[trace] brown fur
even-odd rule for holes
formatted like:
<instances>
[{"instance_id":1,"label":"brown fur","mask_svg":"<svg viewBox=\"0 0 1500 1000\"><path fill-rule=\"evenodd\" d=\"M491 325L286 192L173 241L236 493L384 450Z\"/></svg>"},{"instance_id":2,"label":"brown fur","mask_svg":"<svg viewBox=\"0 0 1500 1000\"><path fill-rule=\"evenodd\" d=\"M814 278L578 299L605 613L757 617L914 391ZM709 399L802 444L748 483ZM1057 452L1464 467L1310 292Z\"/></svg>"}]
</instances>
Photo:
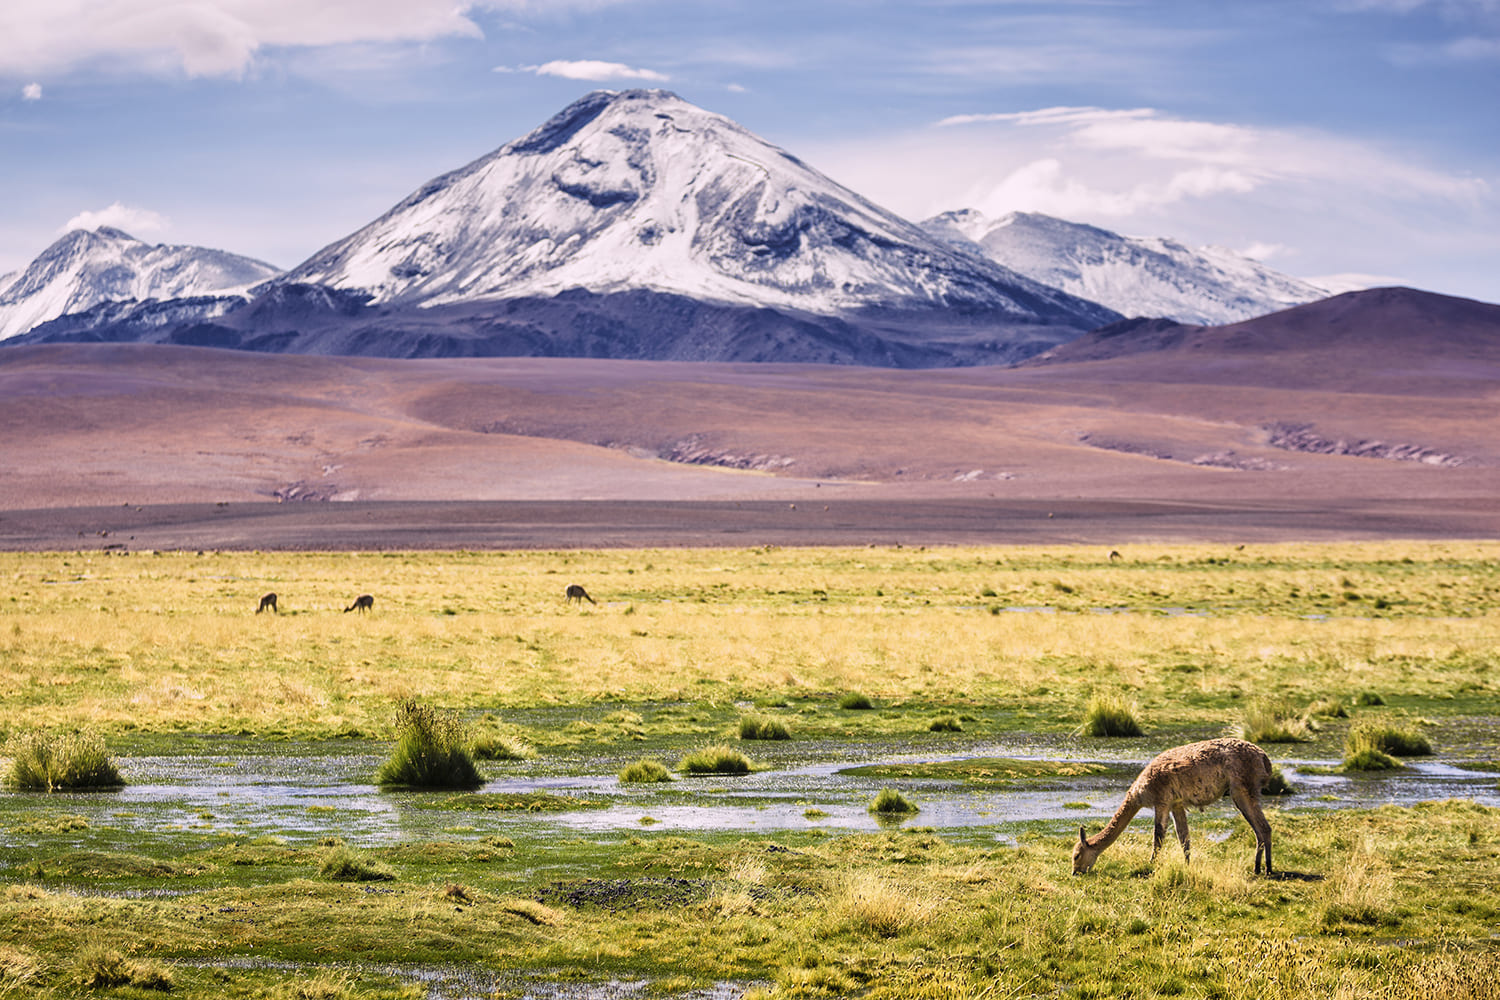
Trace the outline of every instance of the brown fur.
<instances>
[{"instance_id":1,"label":"brown fur","mask_svg":"<svg viewBox=\"0 0 1500 1000\"><path fill-rule=\"evenodd\" d=\"M1271 830L1260 806L1260 794L1271 774L1270 758L1257 746L1239 739L1226 738L1193 743L1164 751L1146 766L1126 793L1125 799L1104 829L1092 839L1081 826L1079 842L1073 847L1073 874L1087 873L1103 851L1115 841L1139 809L1153 808L1155 819L1152 858L1153 862L1165 837L1167 819L1170 815L1187 860L1191 858L1186 813L1187 807L1204 807L1228 794L1256 835L1255 872L1259 874L1263 855L1267 875L1271 874Z\"/></svg>"},{"instance_id":2,"label":"brown fur","mask_svg":"<svg viewBox=\"0 0 1500 1000\"><path fill-rule=\"evenodd\" d=\"M373 610L373 596L368 594L364 594L357 597L354 602L350 607L344 609L345 613L356 610L363 612Z\"/></svg>"},{"instance_id":3,"label":"brown fur","mask_svg":"<svg viewBox=\"0 0 1500 1000\"><path fill-rule=\"evenodd\" d=\"M569 586L566 591L566 598L569 603L576 601L581 604L583 600L587 600L592 604L598 604L586 591L581 585L574 584Z\"/></svg>"},{"instance_id":4,"label":"brown fur","mask_svg":"<svg viewBox=\"0 0 1500 1000\"><path fill-rule=\"evenodd\" d=\"M260 613L268 608L275 613L279 613L277 602L277 596L274 592L270 592L261 597L256 613Z\"/></svg>"}]
</instances>

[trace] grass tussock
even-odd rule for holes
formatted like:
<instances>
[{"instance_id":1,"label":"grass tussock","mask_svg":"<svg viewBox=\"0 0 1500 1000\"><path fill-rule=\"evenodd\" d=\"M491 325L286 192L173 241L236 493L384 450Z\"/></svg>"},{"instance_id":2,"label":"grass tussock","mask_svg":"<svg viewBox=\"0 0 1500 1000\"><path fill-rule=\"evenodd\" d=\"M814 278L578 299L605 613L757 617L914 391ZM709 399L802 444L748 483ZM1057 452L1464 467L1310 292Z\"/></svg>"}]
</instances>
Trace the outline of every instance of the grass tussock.
<instances>
[{"instance_id":1,"label":"grass tussock","mask_svg":"<svg viewBox=\"0 0 1500 1000\"><path fill-rule=\"evenodd\" d=\"M471 751L465 728L457 718L411 699L401 702L397 715L397 746L376 777L376 783L382 786L430 789L474 789L484 784Z\"/></svg>"},{"instance_id":2,"label":"grass tussock","mask_svg":"<svg viewBox=\"0 0 1500 1000\"><path fill-rule=\"evenodd\" d=\"M1308 719L1284 701L1260 701L1247 708L1239 724L1234 727L1234 734L1252 743L1288 743L1305 742L1314 739L1314 733Z\"/></svg>"},{"instance_id":3,"label":"grass tussock","mask_svg":"<svg viewBox=\"0 0 1500 1000\"><path fill-rule=\"evenodd\" d=\"M1346 739L1343 769L1353 771L1392 770L1403 766L1397 758L1430 755L1433 751L1429 740L1414 728L1373 720L1358 720L1351 728Z\"/></svg>"},{"instance_id":4,"label":"grass tussock","mask_svg":"<svg viewBox=\"0 0 1500 1000\"><path fill-rule=\"evenodd\" d=\"M898 884L873 873L857 872L846 876L836 888L829 906L830 916L862 933L872 934L882 938L894 938L922 926L931 919L938 907L923 895L913 892L910 886Z\"/></svg>"},{"instance_id":5,"label":"grass tussock","mask_svg":"<svg viewBox=\"0 0 1500 1000\"><path fill-rule=\"evenodd\" d=\"M21 790L77 790L121 787L124 782L102 739L91 733L49 733L31 731L14 734L5 744L4 753L13 760L6 784Z\"/></svg>"},{"instance_id":6,"label":"grass tussock","mask_svg":"<svg viewBox=\"0 0 1500 1000\"><path fill-rule=\"evenodd\" d=\"M875 708L873 700L863 693L849 692L840 697L838 704L841 709L853 711L869 711Z\"/></svg>"},{"instance_id":7,"label":"grass tussock","mask_svg":"<svg viewBox=\"0 0 1500 1000\"><path fill-rule=\"evenodd\" d=\"M685 755L679 762L677 769L687 774L745 774L750 772L753 766L748 758L743 754L726 745L715 745Z\"/></svg>"},{"instance_id":8,"label":"grass tussock","mask_svg":"<svg viewBox=\"0 0 1500 1000\"><path fill-rule=\"evenodd\" d=\"M533 747L517 736L491 733L479 735L473 738L469 746L472 756L477 760L502 761L516 761L529 760L535 757L536 753Z\"/></svg>"},{"instance_id":9,"label":"grass tussock","mask_svg":"<svg viewBox=\"0 0 1500 1000\"><path fill-rule=\"evenodd\" d=\"M738 730L740 740L790 740L792 735L787 723L779 718L764 716L742 716L739 722Z\"/></svg>"},{"instance_id":10,"label":"grass tussock","mask_svg":"<svg viewBox=\"0 0 1500 1000\"><path fill-rule=\"evenodd\" d=\"M1296 789L1286 777L1280 765L1273 763L1270 775L1263 790L1264 794L1272 796L1286 796L1296 794Z\"/></svg>"},{"instance_id":11,"label":"grass tussock","mask_svg":"<svg viewBox=\"0 0 1500 1000\"><path fill-rule=\"evenodd\" d=\"M620 770L618 777L620 782L629 784L640 783L659 783L670 782L672 778L670 773L666 766L656 760L648 759L642 759L626 766Z\"/></svg>"},{"instance_id":12,"label":"grass tussock","mask_svg":"<svg viewBox=\"0 0 1500 1000\"><path fill-rule=\"evenodd\" d=\"M917 813L919 808L895 789L887 787L882 789L867 808L869 812L882 815L908 815Z\"/></svg>"},{"instance_id":13,"label":"grass tussock","mask_svg":"<svg viewBox=\"0 0 1500 1000\"><path fill-rule=\"evenodd\" d=\"M77 985L90 990L129 987L141 990L168 992L173 989L173 978L169 970L157 963L130 959L117 949L98 943L90 943L81 949L74 958L73 977Z\"/></svg>"},{"instance_id":14,"label":"grass tussock","mask_svg":"<svg viewBox=\"0 0 1500 1000\"><path fill-rule=\"evenodd\" d=\"M962 722L956 715L947 714L932 718L927 727L928 731L938 733L956 733L963 732Z\"/></svg>"},{"instance_id":15,"label":"grass tussock","mask_svg":"<svg viewBox=\"0 0 1500 1000\"><path fill-rule=\"evenodd\" d=\"M337 844L326 849L319 859L319 874L326 879L338 882L364 882L391 881L396 878L395 871L388 866L344 844Z\"/></svg>"},{"instance_id":16,"label":"grass tussock","mask_svg":"<svg viewBox=\"0 0 1500 1000\"><path fill-rule=\"evenodd\" d=\"M1082 735L1101 737L1137 737L1145 735L1145 729L1138 718L1136 709L1116 695L1095 695L1091 699L1086 710L1084 719L1078 731Z\"/></svg>"}]
</instances>

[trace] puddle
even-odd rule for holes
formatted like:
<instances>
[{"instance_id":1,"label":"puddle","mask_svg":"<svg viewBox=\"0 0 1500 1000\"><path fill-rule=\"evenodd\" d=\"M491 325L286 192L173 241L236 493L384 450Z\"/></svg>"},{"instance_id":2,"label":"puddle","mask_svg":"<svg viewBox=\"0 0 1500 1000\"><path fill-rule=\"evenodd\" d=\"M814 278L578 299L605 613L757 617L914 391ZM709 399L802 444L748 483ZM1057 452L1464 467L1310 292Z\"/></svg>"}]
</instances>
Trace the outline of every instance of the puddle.
<instances>
[{"instance_id":1,"label":"puddle","mask_svg":"<svg viewBox=\"0 0 1500 1000\"><path fill-rule=\"evenodd\" d=\"M681 832L875 831L891 825L866 811L875 794L894 786L920 807L903 825L981 832L1009 841L1017 823L1066 819L1089 825L1111 815L1136 770L1164 746L1148 740L1108 741L1017 735L1000 742L949 742L926 749L907 743L809 741L756 745L747 750L765 770L742 776L680 777L668 784L620 785L618 768L639 757L639 746L624 747L617 756L552 753L534 761L486 765L486 793L548 792L604 804L565 812L490 812L431 808L448 793L382 792L371 782L390 746L368 741L268 744L253 741L185 737L173 744L185 752L121 756L118 761L128 784L117 791L77 793L0 793L0 823L16 846L66 843L70 837L100 848L114 841L126 852L142 830L278 838L300 847L334 835L358 846L552 830L598 833L649 830ZM1466 770L1438 758L1411 760L1403 771L1359 776L1306 774L1300 767L1338 765L1338 760L1281 756L1280 762L1299 794L1275 801L1281 809L1363 808L1457 797L1500 808L1500 785L1495 774ZM1007 787L974 787L949 779L892 779L844 773L862 765L961 760L982 757L1113 763L1122 773L1048 778ZM83 815L90 828L76 833L48 828L47 818Z\"/></svg>"}]
</instances>

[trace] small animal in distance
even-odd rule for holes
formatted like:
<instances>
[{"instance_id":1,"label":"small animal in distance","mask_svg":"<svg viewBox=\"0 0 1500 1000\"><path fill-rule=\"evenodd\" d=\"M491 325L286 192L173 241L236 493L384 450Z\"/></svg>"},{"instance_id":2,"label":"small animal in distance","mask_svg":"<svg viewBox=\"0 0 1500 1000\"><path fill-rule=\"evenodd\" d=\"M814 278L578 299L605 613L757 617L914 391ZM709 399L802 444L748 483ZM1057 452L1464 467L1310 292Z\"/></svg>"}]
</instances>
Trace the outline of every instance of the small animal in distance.
<instances>
[{"instance_id":1,"label":"small animal in distance","mask_svg":"<svg viewBox=\"0 0 1500 1000\"><path fill-rule=\"evenodd\" d=\"M364 594L357 597L350 607L343 609L345 613L356 610L363 612L373 610L373 596L368 594Z\"/></svg>"},{"instance_id":2,"label":"small animal in distance","mask_svg":"<svg viewBox=\"0 0 1500 1000\"><path fill-rule=\"evenodd\" d=\"M277 596L275 592L270 592L263 595L260 600L256 611L257 615L268 608L274 613L278 613Z\"/></svg>"},{"instance_id":3,"label":"small animal in distance","mask_svg":"<svg viewBox=\"0 0 1500 1000\"><path fill-rule=\"evenodd\" d=\"M587 600L592 604L598 604L587 592L581 585L574 584L568 586L566 592L566 600L570 603L575 601L581 605L583 600Z\"/></svg>"}]
</instances>

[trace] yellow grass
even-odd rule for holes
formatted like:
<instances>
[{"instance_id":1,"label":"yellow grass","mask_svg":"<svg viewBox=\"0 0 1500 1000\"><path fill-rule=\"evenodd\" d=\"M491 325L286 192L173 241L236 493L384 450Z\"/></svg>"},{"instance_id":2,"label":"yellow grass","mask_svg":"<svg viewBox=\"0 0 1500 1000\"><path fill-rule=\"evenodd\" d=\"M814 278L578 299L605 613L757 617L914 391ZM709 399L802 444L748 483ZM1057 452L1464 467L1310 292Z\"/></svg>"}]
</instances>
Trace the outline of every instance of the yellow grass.
<instances>
[{"instance_id":1,"label":"yellow grass","mask_svg":"<svg viewBox=\"0 0 1500 1000\"><path fill-rule=\"evenodd\" d=\"M1366 689L1426 698L1494 695L1493 656L1500 643L1500 543L1260 546L1252 556L1219 547L1136 548L1130 566L1113 566L1094 548L817 549L395 554L0 554L9 600L0 601L0 696L4 727L89 727L97 731L205 731L309 734L388 733L391 706L410 696L447 709L504 708L595 700L698 700L866 692L878 702L1008 703L1077 716L1095 691L1119 692L1160 726L1218 719L1227 700L1275 697L1302 704ZM568 605L563 590L574 581L586 585L599 606ZM372 615L342 611L359 592L376 595ZM254 613L260 594L278 592L282 614ZM1391 607L1372 612L1370 596L1386 594Z\"/></svg>"}]
</instances>

